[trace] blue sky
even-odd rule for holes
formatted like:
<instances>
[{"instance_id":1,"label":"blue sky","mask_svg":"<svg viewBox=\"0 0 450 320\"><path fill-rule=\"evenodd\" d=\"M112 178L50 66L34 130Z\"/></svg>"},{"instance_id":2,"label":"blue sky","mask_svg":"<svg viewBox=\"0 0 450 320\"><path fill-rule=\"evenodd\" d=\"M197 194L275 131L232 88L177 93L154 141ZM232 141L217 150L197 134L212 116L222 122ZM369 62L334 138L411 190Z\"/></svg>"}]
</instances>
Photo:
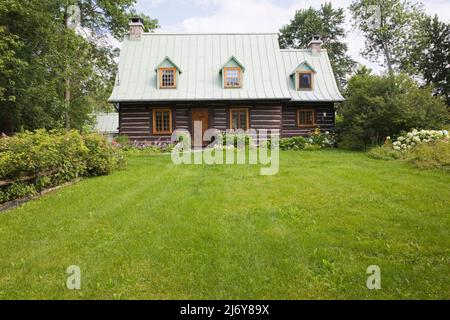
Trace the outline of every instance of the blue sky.
<instances>
[{"instance_id":1,"label":"blue sky","mask_svg":"<svg viewBox=\"0 0 450 320\"><path fill-rule=\"evenodd\" d=\"M288 23L293 16L296 10L307 8L310 6L317 7L328 0L190 0L138 0L136 6L137 11L158 19L161 27L157 32L278 32L279 28ZM351 27L350 21L347 22L348 35L347 40L350 53L354 59L371 67L376 71L383 71L376 64L368 62L359 54L364 43L364 39L360 33ZM430 14L438 14L443 21L450 21L450 0L423 0L425 11ZM333 6L347 8L352 0L332 0Z\"/></svg>"}]
</instances>

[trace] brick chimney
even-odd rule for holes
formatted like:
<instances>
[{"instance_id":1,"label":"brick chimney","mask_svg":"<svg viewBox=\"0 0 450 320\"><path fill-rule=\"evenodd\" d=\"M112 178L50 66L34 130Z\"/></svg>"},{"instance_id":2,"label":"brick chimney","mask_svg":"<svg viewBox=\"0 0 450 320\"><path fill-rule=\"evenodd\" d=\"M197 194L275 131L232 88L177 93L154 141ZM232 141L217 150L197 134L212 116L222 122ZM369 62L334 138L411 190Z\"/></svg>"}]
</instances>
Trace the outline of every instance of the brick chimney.
<instances>
[{"instance_id":1,"label":"brick chimney","mask_svg":"<svg viewBox=\"0 0 450 320\"><path fill-rule=\"evenodd\" d=\"M129 26L129 32L130 40L140 41L142 33L144 32L144 28L143 19L139 17L134 17L130 19Z\"/></svg>"},{"instance_id":2,"label":"brick chimney","mask_svg":"<svg viewBox=\"0 0 450 320\"><path fill-rule=\"evenodd\" d=\"M316 35L312 37L308 45L308 48L310 48L313 56L317 56L320 55L323 42L320 36Z\"/></svg>"}]
</instances>

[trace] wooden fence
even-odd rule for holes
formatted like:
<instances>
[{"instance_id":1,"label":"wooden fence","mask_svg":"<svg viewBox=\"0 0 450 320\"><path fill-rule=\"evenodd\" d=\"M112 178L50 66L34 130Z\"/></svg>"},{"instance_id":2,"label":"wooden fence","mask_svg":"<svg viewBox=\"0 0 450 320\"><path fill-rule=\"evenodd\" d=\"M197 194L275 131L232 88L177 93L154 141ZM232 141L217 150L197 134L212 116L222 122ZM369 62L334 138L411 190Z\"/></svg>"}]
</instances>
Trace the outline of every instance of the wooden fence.
<instances>
[{"instance_id":1,"label":"wooden fence","mask_svg":"<svg viewBox=\"0 0 450 320\"><path fill-rule=\"evenodd\" d=\"M55 170L50 170L45 172L39 173L32 175L25 176L14 179L12 179L0 180L0 187L10 185L17 182L24 182L28 181L33 180L33 179L37 181L39 178L48 176L53 174L57 172L58 170L53 169Z\"/></svg>"}]
</instances>

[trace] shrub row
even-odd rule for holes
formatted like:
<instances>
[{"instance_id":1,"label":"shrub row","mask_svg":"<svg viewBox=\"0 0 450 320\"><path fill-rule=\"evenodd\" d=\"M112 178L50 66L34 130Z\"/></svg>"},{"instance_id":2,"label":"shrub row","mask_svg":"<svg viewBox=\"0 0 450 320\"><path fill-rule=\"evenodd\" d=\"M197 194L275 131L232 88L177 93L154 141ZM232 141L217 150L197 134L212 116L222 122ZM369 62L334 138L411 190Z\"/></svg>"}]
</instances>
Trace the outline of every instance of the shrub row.
<instances>
[{"instance_id":1,"label":"shrub row","mask_svg":"<svg viewBox=\"0 0 450 320\"><path fill-rule=\"evenodd\" d=\"M319 128L310 133L307 137L300 136L289 138L285 138L280 140L280 150L317 150L331 148L335 146L335 138L333 134L327 131L322 133Z\"/></svg>"},{"instance_id":2,"label":"shrub row","mask_svg":"<svg viewBox=\"0 0 450 320\"><path fill-rule=\"evenodd\" d=\"M57 131L37 130L33 132L24 132L11 137L0 138L0 180L11 180L16 182L0 187L0 203L34 194L42 189L55 186L82 176L95 176L108 174L125 166L125 159L121 150L108 143L104 137L96 134L81 134L75 130L67 132Z\"/></svg>"},{"instance_id":3,"label":"shrub row","mask_svg":"<svg viewBox=\"0 0 450 320\"><path fill-rule=\"evenodd\" d=\"M335 135L327 131L322 133L319 128L310 133L307 137L298 136L291 138L284 138L279 141L280 150L317 150L335 147ZM120 136L115 139L115 144L125 150L132 154L138 154L159 153L170 152L174 148L174 144L161 143L160 145L156 144L131 144L126 136ZM224 132L219 135L215 148L223 149L230 146L239 147L254 147L254 143L252 138L248 133L240 132ZM187 135L180 134L178 142L187 139L186 143L190 146L191 142L190 137ZM264 146L271 147L271 141L269 140L264 142Z\"/></svg>"},{"instance_id":4,"label":"shrub row","mask_svg":"<svg viewBox=\"0 0 450 320\"><path fill-rule=\"evenodd\" d=\"M164 153L169 153L173 148L175 144L164 142L157 142L153 143L145 142L130 142L128 136L124 135L118 135L113 141L113 145L127 152L128 155L140 155Z\"/></svg>"}]
</instances>

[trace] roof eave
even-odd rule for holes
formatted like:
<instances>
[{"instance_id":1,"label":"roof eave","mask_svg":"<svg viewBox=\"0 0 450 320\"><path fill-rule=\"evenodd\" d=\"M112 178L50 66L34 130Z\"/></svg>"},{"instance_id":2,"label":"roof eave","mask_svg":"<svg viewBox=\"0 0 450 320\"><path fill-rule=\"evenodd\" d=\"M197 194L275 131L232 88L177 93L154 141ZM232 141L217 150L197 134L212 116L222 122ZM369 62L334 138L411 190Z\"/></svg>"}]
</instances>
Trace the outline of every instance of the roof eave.
<instances>
[{"instance_id":1,"label":"roof eave","mask_svg":"<svg viewBox=\"0 0 450 320\"><path fill-rule=\"evenodd\" d=\"M237 98L233 99L234 98L226 99L205 98L187 99L108 99L108 103L113 103L136 102L159 102L170 103L177 102L175 103L186 102L208 102L210 101L215 102L219 102L224 101L222 102L237 101L282 101L282 102L286 101L290 101L293 99L290 97L274 97L272 98L249 98L241 99Z\"/></svg>"}]
</instances>

